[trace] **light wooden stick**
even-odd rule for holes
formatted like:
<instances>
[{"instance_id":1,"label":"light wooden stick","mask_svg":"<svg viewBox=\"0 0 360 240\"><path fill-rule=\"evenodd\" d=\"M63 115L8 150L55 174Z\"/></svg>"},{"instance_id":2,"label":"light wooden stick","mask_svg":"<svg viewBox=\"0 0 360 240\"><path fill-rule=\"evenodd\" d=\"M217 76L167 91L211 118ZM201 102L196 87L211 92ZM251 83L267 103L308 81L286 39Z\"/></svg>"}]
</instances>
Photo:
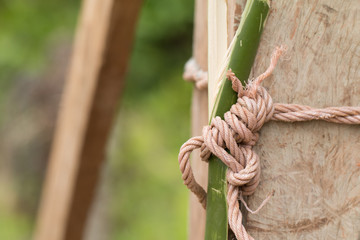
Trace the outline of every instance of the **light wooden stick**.
<instances>
[{"instance_id":1,"label":"light wooden stick","mask_svg":"<svg viewBox=\"0 0 360 240\"><path fill-rule=\"evenodd\" d=\"M208 100L209 118L215 101L215 92L216 86L219 76L220 68L224 61L228 45L228 41L227 24L228 21L227 16L227 1L210 0L208 4L208 74Z\"/></svg>"},{"instance_id":2,"label":"light wooden stick","mask_svg":"<svg viewBox=\"0 0 360 240\"><path fill-rule=\"evenodd\" d=\"M62 102L52 150L36 228L34 236L35 240L82 240L83 232L99 174L105 155L106 144L123 84L133 39L135 24L141 4L141 0L84 0L77 32L70 72L68 77Z\"/></svg>"}]
</instances>

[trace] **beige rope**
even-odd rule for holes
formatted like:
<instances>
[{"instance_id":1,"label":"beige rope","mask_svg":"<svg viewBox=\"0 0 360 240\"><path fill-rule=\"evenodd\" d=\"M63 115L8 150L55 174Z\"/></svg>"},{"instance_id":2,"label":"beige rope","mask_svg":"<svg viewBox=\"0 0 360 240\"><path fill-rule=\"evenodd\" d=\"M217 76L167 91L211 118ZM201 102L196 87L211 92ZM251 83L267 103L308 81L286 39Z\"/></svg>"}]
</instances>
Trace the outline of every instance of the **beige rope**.
<instances>
[{"instance_id":1,"label":"beige rope","mask_svg":"<svg viewBox=\"0 0 360 240\"><path fill-rule=\"evenodd\" d=\"M211 154L217 156L228 168L227 174L228 190L227 194L228 212L228 220L230 227L235 234L237 239L242 240L253 240L242 224L242 215L239 209L239 198L250 212L257 213L266 203L270 198L273 193L270 194L256 211L251 211L247 206L243 199L243 195L252 195L259 183L260 173L260 168L259 157L252 149L259 137L259 131L263 124L271 120L289 122L294 122L316 120L324 120L330 122L346 124L360 124L360 107L333 107L321 109L317 109L306 106L293 104L284 104L278 103L274 104L270 95L260 84L263 80L271 74L275 67L277 61L284 49L285 48L281 47L276 49L272 56L270 65L268 69L254 81L248 85L247 89L243 89L241 83L230 70L227 75L227 78L232 81L232 89L238 93L237 102L231 106L230 110L224 114L224 121L218 116L212 119L210 126L204 126L202 136L193 137L181 146L178 158L183 179L185 184L198 198L203 207L206 208L206 192L195 180L191 167L189 159L191 152L197 148L201 148L201 159L207 161Z\"/></svg>"},{"instance_id":2,"label":"beige rope","mask_svg":"<svg viewBox=\"0 0 360 240\"><path fill-rule=\"evenodd\" d=\"M207 89L208 81L207 72L202 70L195 60L194 58L190 58L185 65L185 69L184 72L183 77L186 81L190 81L195 83L196 87L201 90L206 89Z\"/></svg>"}]
</instances>

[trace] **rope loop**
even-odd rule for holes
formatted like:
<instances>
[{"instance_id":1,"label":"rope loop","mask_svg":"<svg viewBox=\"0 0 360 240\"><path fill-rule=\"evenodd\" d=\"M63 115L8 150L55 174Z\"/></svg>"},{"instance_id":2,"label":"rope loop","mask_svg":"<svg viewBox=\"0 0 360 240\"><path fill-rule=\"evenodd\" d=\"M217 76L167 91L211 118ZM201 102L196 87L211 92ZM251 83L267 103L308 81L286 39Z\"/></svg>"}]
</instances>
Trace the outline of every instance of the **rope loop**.
<instances>
[{"instance_id":1,"label":"rope loop","mask_svg":"<svg viewBox=\"0 0 360 240\"><path fill-rule=\"evenodd\" d=\"M265 123L271 120L277 121L292 122L316 120L324 120L330 122L346 124L360 124L360 107L333 107L321 109L315 109L308 106L293 104L287 104L273 103L272 99L269 93L259 84L270 75L271 75L280 56L285 51L286 47L282 46L275 49L272 55L270 64L267 70L253 81L244 89L240 81L230 69L227 73L227 79L231 81L233 90L238 93L238 98L236 103L232 105L229 111L224 114L224 120L218 116L213 118L210 125L204 127L202 136L193 137L181 146L178 159L184 183L198 198L203 207L206 208L206 192L195 180L191 167L189 159L192 151L199 148L201 151L200 156L203 161L207 161L212 154L219 158L228 168L226 177L228 184L227 200L228 208L228 222L237 239L246 240L253 240L242 224L242 214L239 208L239 200L243 202L248 211L255 214L269 201L274 192L268 195L257 210L253 211L248 208L243 198L245 196L253 194L259 184L260 176L260 160L258 155L253 151L253 147L259 139L259 131Z\"/></svg>"}]
</instances>

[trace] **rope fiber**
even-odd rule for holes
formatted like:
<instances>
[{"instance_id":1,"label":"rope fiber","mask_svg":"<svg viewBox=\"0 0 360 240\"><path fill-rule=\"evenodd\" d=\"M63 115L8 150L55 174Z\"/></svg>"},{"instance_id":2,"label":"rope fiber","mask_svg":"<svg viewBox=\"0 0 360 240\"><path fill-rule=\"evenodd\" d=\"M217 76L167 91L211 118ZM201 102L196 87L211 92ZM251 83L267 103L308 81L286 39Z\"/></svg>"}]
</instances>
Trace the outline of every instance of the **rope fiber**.
<instances>
[{"instance_id":1,"label":"rope fiber","mask_svg":"<svg viewBox=\"0 0 360 240\"><path fill-rule=\"evenodd\" d=\"M247 196L253 194L259 183L260 175L260 163L259 156L253 151L253 147L259 139L259 131L264 124L269 121L295 122L317 120L323 120L329 122L345 124L360 124L360 107L332 107L320 109L302 105L292 104L273 103L272 99L268 92L259 84L272 73L280 56L286 49L282 46L277 48L272 55L270 64L267 70L252 82L244 89L240 81L230 69L227 74L227 79L231 81L233 90L238 93L238 98L236 103L232 105L229 111L224 114L224 121L218 116L214 117L209 126L204 126L202 136L197 136L190 139L181 146L178 159L184 183L198 198L203 207L206 208L206 192L197 182L194 177L189 159L192 151L196 149L200 148L201 152L201 159L207 162L211 154L219 158L228 168L226 177L228 184L227 196L228 212L228 219L229 225L238 240L253 240L242 224L242 214L239 207L239 200L243 202L247 210L253 213L257 213L270 199L274 192L270 193L257 210L251 211L247 206L242 196ZM193 68L190 73L185 73L184 76L198 76L198 78L192 78L194 82L200 81L203 89L205 80L204 72L200 70L200 74L196 74ZM186 69L191 68L187 65Z\"/></svg>"}]
</instances>

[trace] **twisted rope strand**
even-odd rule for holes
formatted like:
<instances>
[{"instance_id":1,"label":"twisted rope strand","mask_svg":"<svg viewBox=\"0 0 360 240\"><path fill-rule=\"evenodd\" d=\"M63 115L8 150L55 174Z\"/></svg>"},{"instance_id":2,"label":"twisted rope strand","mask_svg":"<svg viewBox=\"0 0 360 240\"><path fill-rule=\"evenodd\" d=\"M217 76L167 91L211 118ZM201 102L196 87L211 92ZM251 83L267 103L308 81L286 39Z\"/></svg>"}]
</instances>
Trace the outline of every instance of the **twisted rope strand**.
<instances>
[{"instance_id":1,"label":"twisted rope strand","mask_svg":"<svg viewBox=\"0 0 360 240\"><path fill-rule=\"evenodd\" d=\"M360 107L331 107L320 109L312 108L308 106L304 106L293 104L274 104L275 112L271 120L277 121L290 122L294 122L316 120L323 120L329 122L345 124L359 124L360 120Z\"/></svg>"},{"instance_id":2,"label":"twisted rope strand","mask_svg":"<svg viewBox=\"0 0 360 240\"><path fill-rule=\"evenodd\" d=\"M234 73L229 70L226 77L231 81L233 90L238 93L238 98L236 103L232 105L229 111L224 114L224 121L218 116L212 119L210 126L204 126L202 136L193 137L186 142L181 146L178 158L184 183L198 198L203 207L206 208L206 192L196 181L193 174L189 158L192 151L199 148L201 151L200 156L203 161L207 161L212 153L216 156L229 168L226 176L228 184L227 198L228 210L228 220L230 227L238 240L253 240L242 224L242 214L239 208L239 200L243 202L248 211L255 214L269 201L274 192L270 193L257 210L253 211L249 209L242 196L253 194L259 183L260 175L260 161L258 156L252 149L259 137L259 131L263 125L270 120L288 122L295 122L315 120L322 120L335 123L350 124L360 124L360 107L333 107L318 109L303 105L291 104L273 103L272 99L268 92L260 84L264 79L271 75L280 56L285 51L285 47L277 47L272 55L270 64L267 70L252 82L244 89ZM198 76L204 76L203 70ZM183 74L189 77L191 74ZM193 71L192 76L196 75Z\"/></svg>"}]
</instances>

